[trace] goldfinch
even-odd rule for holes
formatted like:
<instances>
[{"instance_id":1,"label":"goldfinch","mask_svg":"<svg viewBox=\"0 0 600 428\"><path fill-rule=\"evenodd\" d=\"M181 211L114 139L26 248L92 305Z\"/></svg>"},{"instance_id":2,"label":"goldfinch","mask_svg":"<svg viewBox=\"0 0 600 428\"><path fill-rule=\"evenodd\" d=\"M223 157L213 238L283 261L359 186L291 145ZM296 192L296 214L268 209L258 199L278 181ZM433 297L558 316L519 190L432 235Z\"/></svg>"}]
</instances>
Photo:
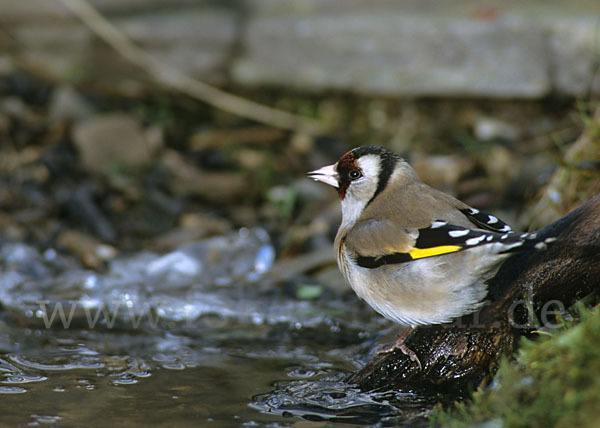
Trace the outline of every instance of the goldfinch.
<instances>
[{"instance_id":1,"label":"goldfinch","mask_svg":"<svg viewBox=\"0 0 600 428\"><path fill-rule=\"evenodd\" d=\"M534 233L516 233L505 223L496 217L473 208L451 196L430 187L422 182L408 163L398 155L378 146L362 146L347 152L334 164L308 173L309 177L336 187L341 201L342 219L334 244L338 264L343 276L360 298L364 299L374 310L390 320L413 328L422 325L446 323L480 308L487 293L486 281L494 276L504 260L517 252L544 248L553 239L539 240ZM404 333L395 344L421 366L416 355L403 345Z\"/></svg>"}]
</instances>

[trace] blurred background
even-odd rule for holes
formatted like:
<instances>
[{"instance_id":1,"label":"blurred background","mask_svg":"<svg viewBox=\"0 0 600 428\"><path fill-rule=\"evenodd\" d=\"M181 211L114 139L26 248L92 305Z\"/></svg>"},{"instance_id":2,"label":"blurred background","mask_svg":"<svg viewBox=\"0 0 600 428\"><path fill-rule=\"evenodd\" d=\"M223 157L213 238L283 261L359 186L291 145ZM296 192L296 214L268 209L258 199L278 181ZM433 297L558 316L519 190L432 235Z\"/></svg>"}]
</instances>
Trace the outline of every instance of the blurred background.
<instances>
[{"instance_id":1,"label":"blurred background","mask_svg":"<svg viewBox=\"0 0 600 428\"><path fill-rule=\"evenodd\" d=\"M520 1L260 0L0 0L0 302L0 361L6 368L0 392L21 397L4 418L12 424L83 424L110 407L116 420L127 413L129 426L178 422L183 426L215 420L222 426L281 423L271 415L294 414L292 422L341 418L327 403L358 412L357 423L375 423L383 418L421 425L433 402L397 396L394 407L348 389L337 376L362 366L383 331L393 337L395 329L361 304L344 284L333 259L332 242L340 220L339 202L333 189L306 179L305 172L333 163L350 148L368 144L383 145L405 156L427 183L497 215L520 230L533 230L551 223L600 191L600 19L600 4L595 0ZM48 322L56 307L73 308L72 325ZM90 327L90 313L103 315ZM161 391L156 401L140 398ZM117 330L105 314L115 315ZM323 399L323 388L336 392ZM162 406L162 419L152 412Z\"/></svg>"}]
</instances>

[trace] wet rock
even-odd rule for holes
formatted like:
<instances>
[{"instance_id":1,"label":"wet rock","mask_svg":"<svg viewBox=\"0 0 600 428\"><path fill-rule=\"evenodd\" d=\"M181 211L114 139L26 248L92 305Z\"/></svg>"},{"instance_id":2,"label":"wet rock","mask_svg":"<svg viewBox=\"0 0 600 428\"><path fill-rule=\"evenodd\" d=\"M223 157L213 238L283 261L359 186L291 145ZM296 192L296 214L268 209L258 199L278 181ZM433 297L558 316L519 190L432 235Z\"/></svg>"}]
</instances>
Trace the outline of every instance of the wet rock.
<instances>
[{"instance_id":1,"label":"wet rock","mask_svg":"<svg viewBox=\"0 0 600 428\"><path fill-rule=\"evenodd\" d=\"M20 313L30 318L29 323L39 326L42 322L48 322L48 311L68 300L75 313L79 326L90 325L92 317L90 312L107 311L113 315L109 329L117 318L123 323L131 319L136 329L144 316L174 321L190 321L206 314L244 319L252 318L255 312L269 315L264 303L255 292L244 297L243 286L257 283L270 268L274 259L274 251L268 235L263 229L246 229L204 240L185 244L166 254L142 252L110 260L105 271L97 273L70 266L54 265L56 257L54 250L43 256L34 248L20 243L0 245L0 302L14 313ZM88 257L91 251L94 257L113 257L112 249L78 233L68 232L60 241ZM277 317L285 315L286 309L274 308Z\"/></svg>"},{"instance_id":2,"label":"wet rock","mask_svg":"<svg viewBox=\"0 0 600 428\"><path fill-rule=\"evenodd\" d=\"M18 273L20 276L27 277L31 279L42 279L50 275L50 269L46 265L42 256L37 249L32 246L19 242L9 242L3 244L0 248L0 265L2 268L1 273L10 272ZM7 284L13 284L14 275L7 277L0 275L0 292L9 290L13 287Z\"/></svg>"},{"instance_id":3,"label":"wet rock","mask_svg":"<svg viewBox=\"0 0 600 428\"><path fill-rule=\"evenodd\" d=\"M121 167L130 168L137 168L149 164L153 159L154 155L162 144L162 138L155 130L145 131L134 117L117 113L103 116L97 116L76 125L73 131L73 140L79 152L83 165L91 171L98 173L108 173L112 169Z\"/></svg>"}]
</instances>

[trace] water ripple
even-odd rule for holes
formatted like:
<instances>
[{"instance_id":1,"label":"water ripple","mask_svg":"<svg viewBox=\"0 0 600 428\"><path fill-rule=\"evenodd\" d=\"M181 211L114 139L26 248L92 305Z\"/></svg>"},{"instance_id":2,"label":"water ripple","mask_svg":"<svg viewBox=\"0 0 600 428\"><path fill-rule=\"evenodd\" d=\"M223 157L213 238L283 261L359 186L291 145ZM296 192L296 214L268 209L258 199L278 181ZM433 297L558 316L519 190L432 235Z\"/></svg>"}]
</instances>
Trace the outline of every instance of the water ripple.
<instances>
[{"instance_id":1,"label":"water ripple","mask_svg":"<svg viewBox=\"0 0 600 428\"><path fill-rule=\"evenodd\" d=\"M414 419L423 418L422 409L427 407L427 399L410 393L389 392L385 393L375 393L363 392L344 382L342 373L319 380L311 381L300 380L282 383L279 388L269 393L255 396L250 407L266 414L286 416L294 416L313 421L322 421L341 422L357 424L371 424L386 420L392 424L410 422Z\"/></svg>"},{"instance_id":2,"label":"water ripple","mask_svg":"<svg viewBox=\"0 0 600 428\"><path fill-rule=\"evenodd\" d=\"M14 387L0 386L0 394L22 394L27 392L26 388Z\"/></svg>"},{"instance_id":3,"label":"water ripple","mask_svg":"<svg viewBox=\"0 0 600 428\"><path fill-rule=\"evenodd\" d=\"M8 357L13 362L23 367L37 370L60 371L80 369L99 369L104 367L104 364L98 361L91 361L85 360L63 363L65 364L47 364L29 360L23 356L19 355L13 355Z\"/></svg>"}]
</instances>

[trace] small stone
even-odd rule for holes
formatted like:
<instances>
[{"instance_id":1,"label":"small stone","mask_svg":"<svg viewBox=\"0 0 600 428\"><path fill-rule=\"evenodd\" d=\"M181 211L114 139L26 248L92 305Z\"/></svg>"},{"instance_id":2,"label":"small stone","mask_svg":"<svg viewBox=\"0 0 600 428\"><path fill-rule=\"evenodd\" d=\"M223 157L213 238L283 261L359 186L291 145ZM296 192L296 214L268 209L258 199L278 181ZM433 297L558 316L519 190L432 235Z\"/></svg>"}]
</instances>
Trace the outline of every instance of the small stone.
<instances>
[{"instance_id":1,"label":"small stone","mask_svg":"<svg viewBox=\"0 0 600 428\"><path fill-rule=\"evenodd\" d=\"M520 137L519 130L514 126L507 122L498 119L487 117L481 117L474 123L474 132L475 136L478 140L485 141L497 140L498 139L510 141L516 141Z\"/></svg>"},{"instance_id":2,"label":"small stone","mask_svg":"<svg viewBox=\"0 0 600 428\"><path fill-rule=\"evenodd\" d=\"M0 99L0 113L12 118L17 118L17 119L29 122L33 122L35 115L31 109L21 98L10 96Z\"/></svg>"},{"instance_id":3,"label":"small stone","mask_svg":"<svg viewBox=\"0 0 600 428\"><path fill-rule=\"evenodd\" d=\"M57 241L59 245L63 247L80 258L85 266L95 269L99 269L103 266L104 262L113 259L117 254L117 250L113 247L83 233L73 230L65 230L59 237Z\"/></svg>"},{"instance_id":4,"label":"small stone","mask_svg":"<svg viewBox=\"0 0 600 428\"><path fill-rule=\"evenodd\" d=\"M53 123L68 121L79 121L90 118L93 114L94 110L90 104L71 86L67 85L61 85L54 90L51 97L48 114L48 122Z\"/></svg>"},{"instance_id":5,"label":"small stone","mask_svg":"<svg viewBox=\"0 0 600 428\"><path fill-rule=\"evenodd\" d=\"M158 148L163 143L157 141L156 134L149 138L147 133L143 129L138 120L131 116L119 113L94 117L75 126L73 133L73 139L81 157L84 166L93 172L105 174L115 167L121 167L136 168L149 164Z\"/></svg>"}]
</instances>

